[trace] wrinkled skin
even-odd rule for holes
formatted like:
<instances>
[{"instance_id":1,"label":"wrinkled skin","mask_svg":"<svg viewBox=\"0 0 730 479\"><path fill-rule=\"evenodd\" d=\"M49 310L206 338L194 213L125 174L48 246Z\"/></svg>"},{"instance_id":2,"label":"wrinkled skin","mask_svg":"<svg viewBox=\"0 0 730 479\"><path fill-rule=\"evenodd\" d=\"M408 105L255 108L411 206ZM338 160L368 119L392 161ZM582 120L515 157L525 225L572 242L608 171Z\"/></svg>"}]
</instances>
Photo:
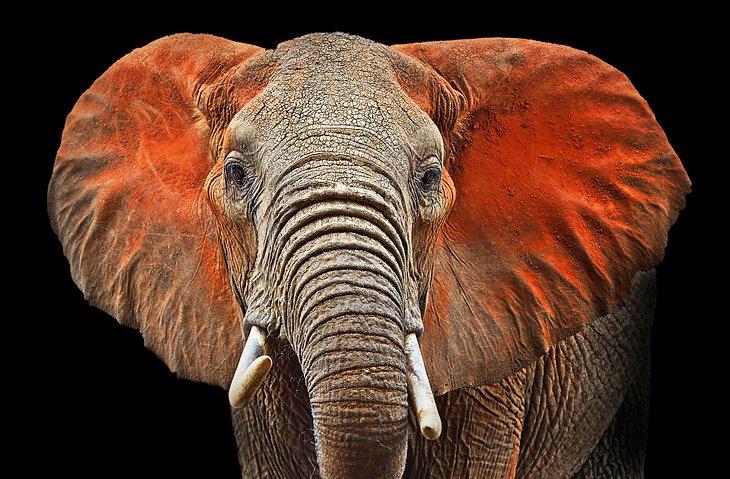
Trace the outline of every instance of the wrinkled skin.
<instances>
[{"instance_id":1,"label":"wrinkled skin","mask_svg":"<svg viewBox=\"0 0 730 479\"><path fill-rule=\"evenodd\" d=\"M305 36L268 51L205 36L173 36L128 56L85 94L69 118L49 190L49 212L77 282L90 301L143 332L147 345L181 375L228 387L244 339L254 326L265 332L274 368L250 402L232 412L243 477L634 477L642 475L647 399L648 337L654 305L654 266L661 258L668 230L682 206L690 182L647 106L621 74L581 52L534 42L504 40L387 47L357 37L333 34ZM412 332L418 335L444 429L440 439L429 443L418 431L408 379L412 369L403 339Z\"/></svg>"},{"instance_id":2,"label":"wrinkled skin","mask_svg":"<svg viewBox=\"0 0 730 479\"><path fill-rule=\"evenodd\" d=\"M235 285L248 300L246 323L260 326L291 344L307 384L320 468L324 477L356 477L363 473L377 477L396 477L404 471L406 457L408 405L403 335L423 330L419 311L415 311L419 286L427 273L414 260L414 243L433 244L433 225L443 219L449 207L448 185L427 185L423 175L441 175L442 141L436 125L399 89L392 75L382 70L379 52L333 41L328 51L316 43L301 42L274 54L279 69L265 90L238 113L229 126L224 143L223 174L211 176L211 199L225 216L240 224L249 219L258 233L257 255L250 273L232 277ZM359 67L342 61L359 52ZM233 244L236 238L224 238L224 243Z\"/></svg>"},{"instance_id":3,"label":"wrinkled skin","mask_svg":"<svg viewBox=\"0 0 730 479\"><path fill-rule=\"evenodd\" d=\"M582 332L556 346L534 364L491 386L463 388L436 398L444 423L443 436L437 441L427 441L419 433L412 413L408 430L408 461L404 477L413 478L567 478L623 478L642 477L647 426L649 357L649 334L654 309L655 287L654 272L636 276L631 300L627 306L593 323ZM307 478L317 474L307 391L296 359L286 344L279 344L275 361L279 368L262 388L259 400L242 410L233 410L233 423L244 477L278 477Z\"/></svg>"}]
</instances>

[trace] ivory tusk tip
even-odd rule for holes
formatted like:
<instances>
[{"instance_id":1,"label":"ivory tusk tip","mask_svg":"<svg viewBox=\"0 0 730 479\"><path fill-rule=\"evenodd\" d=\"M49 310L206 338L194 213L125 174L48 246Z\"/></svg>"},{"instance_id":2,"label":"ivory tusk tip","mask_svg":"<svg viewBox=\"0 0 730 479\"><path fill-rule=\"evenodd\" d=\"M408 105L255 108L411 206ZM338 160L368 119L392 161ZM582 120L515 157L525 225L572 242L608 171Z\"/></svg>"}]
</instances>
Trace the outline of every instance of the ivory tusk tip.
<instances>
[{"instance_id":1,"label":"ivory tusk tip","mask_svg":"<svg viewBox=\"0 0 730 479\"><path fill-rule=\"evenodd\" d=\"M440 437L442 426L441 420L438 412L432 411L427 412L425 411L419 414L419 423L421 431L424 437L429 440L435 440Z\"/></svg>"},{"instance_id":2,"label":"ivory tusk tip","mask_svg":"<svg viewBox=\"0 0 730 479\"><path fill-rule=\"evenodd\" d=\"M251 398L260 387L273 364L271 357L267 355L261 355L254 360L239 378L239 373L235 376L229 392L229 401L232 407L239 409L243 407Z\"/></svg>"},{"instance_id":3,"label":"ivory tusk tip","mask_svg":"<svg viewBox=\"0 0 730 479\"><path fill-rule=\"evenodd\" d=\"M259 361L262 365L266 365L267 367L267 372L272 367L273 363L273 362L272 358L268 355L262 355L255 361L253 362Z\"/></svg>"},{"instance_id":4,"label":"ivory tusk tip","mask_svg":"<svg viewBox=\"0 0 730 479\"><path fill-rule=\"evenodd\" d=\"M273 364L272 358L268 355L259 356L252 364L250 368L254 369L254 365L257 370L261 369L262 373L264 376L268 373L271 368Z\"/></svg>"}]
</instances>

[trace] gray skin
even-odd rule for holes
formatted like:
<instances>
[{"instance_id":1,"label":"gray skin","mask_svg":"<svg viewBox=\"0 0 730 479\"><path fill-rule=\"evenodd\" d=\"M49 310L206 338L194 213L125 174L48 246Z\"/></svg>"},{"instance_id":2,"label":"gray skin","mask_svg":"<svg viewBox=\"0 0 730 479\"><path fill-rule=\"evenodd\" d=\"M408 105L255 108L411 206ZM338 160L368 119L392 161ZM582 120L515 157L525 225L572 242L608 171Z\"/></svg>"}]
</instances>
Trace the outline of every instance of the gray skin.
<instances>
[{"instance_id":1,"label":"gray skin","mask_svg":"<svg viewBox=\"0 0 730 479\"><path fill-rule=\"evenodd\" d=\"M534 364L491 386L463 388L435 398L443 423L443 431L440 440L428 441L420 434L413 413L409 417L407 463L403 478L634 478L643 476L649 397L649 337L655 302L655 273L639 273L634 280L631 299L627 306L590 324L581 332L557 345ZM312 430L309 398L300 366L288 343L278 342L274 354L275 367L252 403L245 408L231 411L243 477L306 478L319 476ZM350 433L377 436L380 431L354 426ZM363 407L376 407L366 398L362 398ZM356 413L343 411L343 417L353 419ZM361 477L376 477L365 470Z\"/></svg>"},{"instance_id":2,"label":"gray skin","mask_svg":"<svg viewBox=\"0 0 730 479\"><path fill-rule=\"evenodd\" d=\"M229 126L223 174L231 176L237 166L245 170L246 180L240 184L226 177L225 211L242 222L249 219L259 233L258 255L249 281L233 277L233 283L247 299L246 325L256 324L289 342L301 366L308 389L319 465L324 477L398 477L404 469L406 460L408 409L403 335L423 330L416 299L419 280L414 260L412 239L415 221L429 221L448 212L439 189L425 191L417 184L425 169L440 167L444 148L437 126L401 91L390 73L382 68L384 51L363 39L323 38L332 45L320 49L316 42L296 41L274 53L278 71L264 92L240 110ZM285 456L284 441L274 455ZM312 453L305 460L317 463Z\"/></svg>"},{"instance_id":3,"label":"gray skin","mask_svg":"<svg viewBox=\"0 0 730 479\"><path fill-rule=\"evenodd\" d=\"M225 132L222 208L237 224L252 224L257 233L243 231L247 238L258 238L254 268L239 273L230 254L232 285L246 301L245 327L260 325L274 338L273 370L250 404L232 413L243 477L591 477L633 477L642 475L645 433L648 336L653 309L654 273L637 275L630 305L589 325L584 331L558 344L536 363L494 385L457 390L436 398L444 428L440 440L428 443L419 433L408 405L403 337L423 329L418 298L424 284L429 247L451 204L447 186L429 189L420 181L426 170L442 167L444 143L433 121L410 100L386 67L386 48L360 38L333 35L300 38L279 47L272 55L277 67L265 90L238 113Z\"/></svg>"}]
</instances>

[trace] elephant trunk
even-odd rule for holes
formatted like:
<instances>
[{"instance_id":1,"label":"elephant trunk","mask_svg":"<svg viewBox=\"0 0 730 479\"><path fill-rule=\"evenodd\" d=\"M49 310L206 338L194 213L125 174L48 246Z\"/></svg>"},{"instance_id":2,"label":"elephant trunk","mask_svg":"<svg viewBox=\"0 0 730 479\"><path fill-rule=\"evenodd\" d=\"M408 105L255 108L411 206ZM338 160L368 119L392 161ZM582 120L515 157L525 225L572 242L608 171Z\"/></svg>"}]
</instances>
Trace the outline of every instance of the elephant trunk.
<instances>
[{"instance_id":1,"label":"elephant trunk","mask_svg":"<svg viewBox=\"0 0 730 479\"><path fill-rule=\"evenodd\" d=\"M285 313L290 320L282 326L298 355L309 391L318 461L322 478L343 477L401 477L405 466L408 431L408 397L404 318L405 314L407 249L406 236L390 202L369 188L350 186L306 191L295 208L296 212L279 231L277 251L287 298Z\"/></svg>"},{"instance_id":2,"label":"elephant trunk","mask_svg":"<svg viewBox=\"0 0 730 479\"><path fill-rule=\"evenodd\" d=\"M298 353L309 392L318 460L323 478L340 477L401 477L405 464L407 444L408 394L400 273L395 269L399 263L387 249L371 239L367 251L338 245L362 244L367 240L357 234L358 226L365 228L364 220L351 218L344 220L355 231L326 234L306 246L315 250L326 250L316 254L302 253L312 259L303 262L293 280L295 316L299 318L298 326L290 335Z\"/></svg>"},{"instance_id":3,"label":"elephant trunk","mask_svg":"<svg viewBox=\"0 0 730 479\"><path fill-rule=\"evenodd\" d=\"M440 426L414 334L421 329L411 262L409 203L390 172L371 161L315 155L298 160L284 173L273 196L274 200L260 226L268 232L261 236L246 318L250 325L274 331L289 340L301 364L310 398L316 449L322 477L365 477L400 478L405 468L408 434L409 390L426 436L437 437ZM240 370L257 372L256 362L242 359ZM248 388L238 386L232 397L246 399ZM254 379L235 383L255 384L256 374L241 374ZM263 345L256 351L263 356ZM302 179L316 177L315 182Z\"/></svg>"},{"instance_id":4,"label":"elephant trunk","mask_svg":"<svg viewBox=\"0 0 730 479\"><path fill-rule=\"evenodd\" d=\"M319 326L305 348L302 364L310 396L316 445L322 477L374 477L385 478L402 476L406 460L408 404L404 355L400 328L381 316L359 310L346 303L367 302L366 298L349 297L333 300L319 312L318 317L337 315Z\"/></svg>"}]
</instances>

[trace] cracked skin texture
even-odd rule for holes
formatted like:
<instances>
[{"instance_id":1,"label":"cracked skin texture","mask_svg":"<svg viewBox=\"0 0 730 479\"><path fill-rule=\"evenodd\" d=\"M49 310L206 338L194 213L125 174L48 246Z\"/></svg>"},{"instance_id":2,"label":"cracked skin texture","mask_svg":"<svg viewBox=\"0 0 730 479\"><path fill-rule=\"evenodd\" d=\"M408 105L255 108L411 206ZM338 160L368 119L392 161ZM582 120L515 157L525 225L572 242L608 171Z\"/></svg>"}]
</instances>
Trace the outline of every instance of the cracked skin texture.
<instances>
[{"instance_id":1,"label":"cracked skin texture","mask_svg":"<svg viewBox=\"0 0 730 479\"><path fill-rule=\"evenodd\" d=\"M254 246L230 238L237 231L218 218L205 190L225 151L225 131L235 114L286 76L295 83L297 70L318 71L298 62L315 60L323 49L342 75L329 78L336 93L339 83L375 82L382 102L399 99L407 116L419 110L433 121L445 143L444 182L451 185L453 206L444 222L420 234L415 251L419 293L429 291L421 344L428 374L445 418L444 440L427 446L412 436L407 472L429 462L412 449L417 444L435 450L433 472L452 460L478 464L451 447L450 411L485 403L484 394L498 399L535 397L537 369L554 354L554 366L545 373L557 386L574 380L556 373L574 359L587 364L603 343L585 340L589 353L553 353L575 343L608 317L634 317L624 313L632 278L661 261L669 229L683 205L690 181L650 110L624 75L594 57L568 47L515 39L486 39L385 46L341 34L315 34L285 43L273 52L207 35L179 35L163 38L122 58L91 86L68 117L49 190L49 216L70 261L72 276L91 303L142 332L146 344L179 375L228 387L243 341L240 326L242 313L231 283L247 276ZM558 477L595 474L578 466L601 466L589 453L617 442L599 438L617 428L623 401L643 395L628 387L635 380L619 375L623 393L581 399L583 404L606 403L607 414L594 430L580 432L581 448ZM555 447L550 423L533 416L533 430L523 424L508 434L520 445L491 463L505 465L498 477L529 469ZM260 417L234 418L242 459L247 449L244 433L278 408L265 398L276 398L276 388L297 389L296 378L274 374L245 416L259 411ZM627 337L613 335L604 348L640 351L647 338L643 332ZM243 468L278 476L282 468L250 457ZM273 435L260 443L282 462L284 436ZM316 464L312 446L303 445L299 465ZM305 432L312 418L279 418ZM283 347L281 372L289 370L286 351ZM564 405L569 392L550 399ZM366 66L378 75L357 75ZM342 122L358 121L342 113ZM535 402L525 398L525 412ZM297 49L310 55L291 55Z\"/></svg>"}]
</instances>

